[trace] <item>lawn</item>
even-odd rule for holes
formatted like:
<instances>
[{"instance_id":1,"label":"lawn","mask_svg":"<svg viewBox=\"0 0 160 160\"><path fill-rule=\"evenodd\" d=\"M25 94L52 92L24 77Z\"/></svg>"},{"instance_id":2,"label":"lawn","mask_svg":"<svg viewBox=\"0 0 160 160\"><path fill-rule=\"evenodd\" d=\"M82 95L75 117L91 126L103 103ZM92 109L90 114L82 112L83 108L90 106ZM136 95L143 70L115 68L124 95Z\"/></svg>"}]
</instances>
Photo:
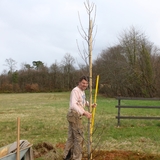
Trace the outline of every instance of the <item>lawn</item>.
<instances>
[{"instance_id":1,"label":"lawn","mask_svg":"<svg viewBox=\"0 0 160 160\"><path fill-rule=\"evenodd\" d=\"M67 130L68 124L66 120L66 115L68 110L69 92L60 92L58 93L35 93L13 94L0 94L0 147L14 142L17 138L17 117L20 117L20 139L26 139L33 144L33 148L39 144L45 142L49 143L55 146L59 144L63 144L66 142L67 134ZM115 117L117 114L117 110L114 105L117 105L117 100L113 98L106 98L101 95L98 95L97 100L97 105L95 117L95 124L93 136L93 149L100 150L105 150L109 151L118 150L134 151L138 153L155 154L160 154L160 139L159 135L160 125L160 120L121 120L121 126L117 128L117 121ZM155 109L151 110L137 109L126 109L121 113L128 115L150 115L159 116L159 110ZM152 105L159 105L160 102L156 101L154 102L128 101L123 102L130 105L137 104L152 103ZM84 146L87 146L87 132L85 132L86 138L85 136ZM84 117L83 119L86 130L88 122Z\"/></svg>"}]
</instances>

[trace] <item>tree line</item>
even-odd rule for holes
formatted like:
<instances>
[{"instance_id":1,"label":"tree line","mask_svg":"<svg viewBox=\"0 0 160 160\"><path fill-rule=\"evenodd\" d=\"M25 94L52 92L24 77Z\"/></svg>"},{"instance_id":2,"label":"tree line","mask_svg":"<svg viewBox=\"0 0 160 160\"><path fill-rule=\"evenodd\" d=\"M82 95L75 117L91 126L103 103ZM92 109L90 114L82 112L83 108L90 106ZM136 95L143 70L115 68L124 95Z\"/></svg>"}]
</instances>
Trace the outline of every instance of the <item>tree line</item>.
<instances>
[{"instance_id":1,"label":"tree line","mask_svg":"<svg viewBox=\"0 0 160 160\"><path fill-rule=\"evenodd\" d=\"M95 85L96 76L99 75L100 76L99 91L108 97L123 96L138 97L160 97L160 52L159 48L149 41L145 34L137 30L133 26L127 30L124 30L121 34L118 39L119 40L117 44L109 47L101 52L93 62L93 88ZM55 62L49 67L45 66L42 61L33 61L32 65L28 64L24 64L20 70L14 70L16 63L12 58L6 60L6 64L10 70L6 73L2 73L0 76L0 93L17 92L43 92L66 91L71 90L77 83L80 76L85 75L89 75L88 69L88 65L79 64L79 68L75 66L75 59L71 54L67 53L66 54L60 63Z\"/></svg>"}]
</instances>

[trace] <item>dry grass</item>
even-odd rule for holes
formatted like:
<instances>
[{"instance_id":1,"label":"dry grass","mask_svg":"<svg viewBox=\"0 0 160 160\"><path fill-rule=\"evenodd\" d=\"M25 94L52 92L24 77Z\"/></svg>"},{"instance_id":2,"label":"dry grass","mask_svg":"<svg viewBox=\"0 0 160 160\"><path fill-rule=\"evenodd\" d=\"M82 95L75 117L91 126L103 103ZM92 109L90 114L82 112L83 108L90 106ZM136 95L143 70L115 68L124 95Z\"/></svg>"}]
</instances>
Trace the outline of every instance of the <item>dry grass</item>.
<instances>
[{"instance_id":1,"label":"dry grass","mask_svg":"<svg viewBox=\"0 0 160 160\"><path fill-rule=\"evenodd\" d=\"M0 97L0 137L4 137L0 141L0 146L7 145L5 144L11 143L16 140L17 136L16 130L17 126L17 117L20 117L21 123L21 129L20 131L21 139L26 139L32 143L35 144L40 142L47 141L54 143L61 141L65 141L67 127L67 122L65 121L65 117L67 112L69 95L68 93L41 93L31 94L1 94Z\"/></svg>"}]
</instances>

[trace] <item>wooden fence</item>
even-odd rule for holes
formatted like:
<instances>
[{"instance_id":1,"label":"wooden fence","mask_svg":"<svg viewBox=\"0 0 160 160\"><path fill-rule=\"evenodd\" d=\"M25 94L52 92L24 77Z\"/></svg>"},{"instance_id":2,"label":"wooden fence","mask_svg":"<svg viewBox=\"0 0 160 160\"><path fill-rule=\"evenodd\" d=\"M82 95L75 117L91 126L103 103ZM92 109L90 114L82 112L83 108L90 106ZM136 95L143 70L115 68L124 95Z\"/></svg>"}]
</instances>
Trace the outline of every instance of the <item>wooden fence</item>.
<instances>
[{"instance_id":1,"label":"wooden fence","mask_svg":"<svg viewBox=\"0 0 160 160\"><path fill-rule=\"evenodd\" d=\"M127 108L135 108L137 109L141 108L146 109L160 109L160 106L139 106L135 105L133 106L125 105L121 105L121 101L124 100L141 100L156 101L160 101L160 98L144 98L128 97L116 97L116 98L118 101L118 105L114 106L117 108L118 108L118 116L117 114L116 118L118 122L117 121L117 126L120 126L120 119L160 119L160 117L154 116L122 116L121 113L121 109L124 108L124 109Z\"/></svg>"}]
</instances>

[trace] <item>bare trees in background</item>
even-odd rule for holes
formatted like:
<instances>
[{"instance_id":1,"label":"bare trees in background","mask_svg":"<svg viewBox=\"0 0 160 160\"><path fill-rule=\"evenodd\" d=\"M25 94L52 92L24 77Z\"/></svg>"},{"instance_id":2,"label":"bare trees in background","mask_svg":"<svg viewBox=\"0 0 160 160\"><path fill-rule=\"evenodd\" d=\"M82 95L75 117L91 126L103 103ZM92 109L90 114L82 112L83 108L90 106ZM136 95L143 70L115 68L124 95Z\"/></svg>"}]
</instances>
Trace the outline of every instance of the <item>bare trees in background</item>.
<instances>
[{"instance_id":1,"label":"bare trees in background","mask_svg":"<svg viewBox=\"0 0 160 160\"><path fill-rule=\"evenodd\" d=\"M74 58L68 53L66 53L61 63L57 63L57 62L53 63L50 67L45 66L43 62L41 61L34 61L33 60L32 65L28 64L23 64L22 69L18 71L14 71L7 73L9 74L4 74L0 75L0 92L42 92L61 91L65 91L69 90L75 86L77 84L79 75L79 71L76 70L74 66L74 62L75 62Z\"/></svg>"},{"instance_id":2,"label":"bare trees in background","mask_svg":"<svg viewBox=\"0 0 160 160\"><path fill-rule=\"evenodd\" d=\"M100 92L110 97L121 96L149 97L160 97L160 52L159 48L149 41L145 35L139 31L132 27L130 29L125 31L120 35L118 44L107 48L102 51L97 58L93 63L93 72L94 76L100 74ZM0 75L0 92L38 92L63 91L68 90L74 87L78 81L77 77L79 77L84 73L88 73L86 66L77 69L74 65L75 60L71 55L67 53L64 57L61 62L55 62L50 67L46 67L43 62L41 62L43 65L38 69L32 64L24 64L21 70L15 72L16 62L12 59L8 60L6 64L8 68L8 72L4 73Z\"/></svg>"},{"instance_id":3,"label":"bare trees in background","mask_svg":"<svg viewBox=\"0 0 160 160\"><path fill-rule=\"evenodd\" d=\"M158 66L157 60L159 57L158 50L155 50L155 46L150 42L148 40L144 34L137 30L132 26L129 30L125 31L120 35L119 42L118 46L111 47L101 53L101 56L95 62L95 69L98 64L99 67L98 72L104 76L101 82L102 84L102 88L103 92L110 96L119 96L117 95L126 96L150 97L156 96L157 91L155 83L158 84L157 79L155 79L156 75L159 71L155 68ZM152 62L154 58L154 63Z\"/></svg>"}]
</instances>

